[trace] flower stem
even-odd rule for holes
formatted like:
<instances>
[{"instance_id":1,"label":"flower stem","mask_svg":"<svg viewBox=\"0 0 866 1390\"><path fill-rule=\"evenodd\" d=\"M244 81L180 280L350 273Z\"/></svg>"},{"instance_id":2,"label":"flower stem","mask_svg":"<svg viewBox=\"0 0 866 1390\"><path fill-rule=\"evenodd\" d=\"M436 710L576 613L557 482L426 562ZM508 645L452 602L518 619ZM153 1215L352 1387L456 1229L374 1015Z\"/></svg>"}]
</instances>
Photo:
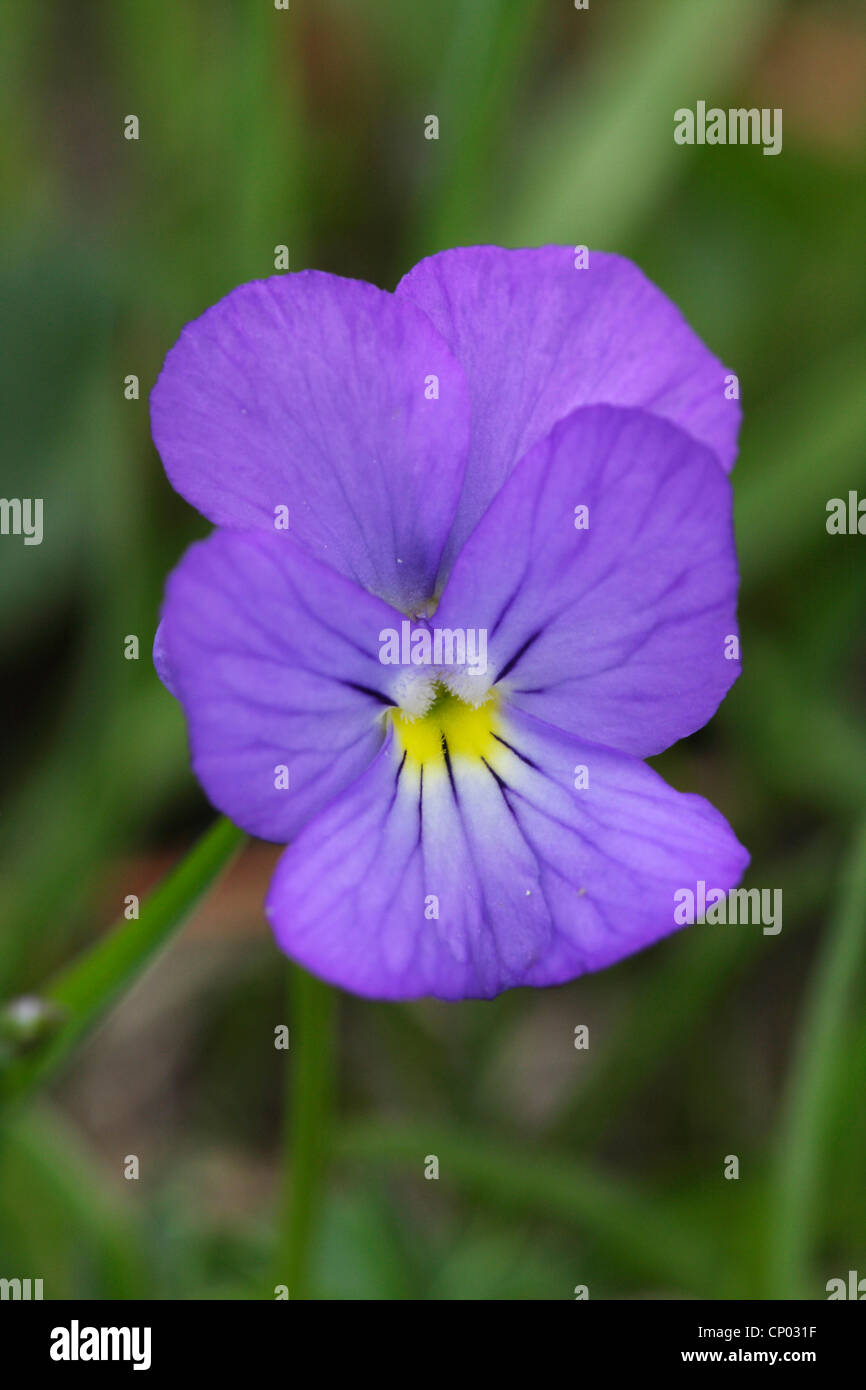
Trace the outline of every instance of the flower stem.
<instances>
[{"instance_id":1,"label":"flower stem","mask_svg":"<svg viewBox=\"0 0 866 1390\"><path fill-rule=\"evenodd\" d=\"M244 834L226 819L219 819L194 847L190 853L141 905L139 917L132 920L121 919L115 927L34 996L11 1001L0 1014L0 1027L7 1044L0 1056L0 1102L17 1101L50 1076L65 1061L75 1046L90 1032L155 957L211 887L245 841Z\"/></svg>"},{"instance_id":2,"label":"flower stem","mask_svg":"<svg viewBox=\"0 0 866 1390\"><path fill-rule=\"evenodd\" d=\"M334 1080L336 996L332 988L292 964L289 976L290 1060L287 1076L279 1220L276 1249L275 1284L287 1286L291 1299L309 1299L312 1282L310 1264L313 1238L320 1214L326 1169L331 1149Z\"/></svg>"}]
</instances>

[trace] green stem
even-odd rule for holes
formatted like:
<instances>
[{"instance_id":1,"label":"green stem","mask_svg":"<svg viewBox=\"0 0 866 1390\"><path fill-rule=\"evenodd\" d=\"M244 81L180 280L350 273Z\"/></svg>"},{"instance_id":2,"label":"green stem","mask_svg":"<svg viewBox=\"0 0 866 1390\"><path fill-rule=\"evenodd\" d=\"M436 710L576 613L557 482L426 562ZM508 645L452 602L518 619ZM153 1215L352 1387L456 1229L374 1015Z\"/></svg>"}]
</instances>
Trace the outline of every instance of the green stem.
<instances>
[{"instance_id":1,"label":"green stem","mask_svg":"<svg viewBox=\"0 0 866 1390\"><path fill-rule=\"evenodd\" d=\"M35 998L11 1002L2 1013L3 1038L13 1043L11 1058L0 1073L0 1101L19 1100L55 1071L148 965L214 883L244 841L244 833L222 818L201 838L189 855L141 904L139 919L121 919L105 937L56 977Z\"/></svg>"},{"instance_id":2,"label":"green stem","mask_svg":"<svg viewBox=\"0 0 866 1390\"><path fill-rule=\"evenodd\" d=\"M291 1299L311 1297L310 1253L321 1205L325 1171L331 1148L334 1081L336 994L330 987L293 964L290 969L288 998L290 1030L287 1077L282 1182L275 1268L275 1285L287 1285Z\"/></svg>"},{"instance_id":3,"label":"green stem","mask_svg":"<svg viewBox=\"0 0 866 1390\"><path fill-rule=\"evenodd\" d=\"M812 982L803 1015L779 1131L779 1147L776 1172L774 1222L770 1235L768 1296L779 1298L805 1298L817 1296L809 1281L809 1263L815 1215L819 1172L825 1146L829 1106L832 1100L834 1071L844 1053L844 1039L852 987L857 979L866 941L866 821L856 831L837 915L832 925Z\"/></svg>"}]
</instances>

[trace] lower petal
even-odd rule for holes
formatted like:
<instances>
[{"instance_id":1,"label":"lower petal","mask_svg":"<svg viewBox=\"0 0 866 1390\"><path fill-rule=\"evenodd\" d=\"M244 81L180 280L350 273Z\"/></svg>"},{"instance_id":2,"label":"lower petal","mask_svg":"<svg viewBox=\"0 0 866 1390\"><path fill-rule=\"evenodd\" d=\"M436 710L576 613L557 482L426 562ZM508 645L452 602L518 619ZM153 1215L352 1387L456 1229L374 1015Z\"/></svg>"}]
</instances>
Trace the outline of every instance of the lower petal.
<instances>
[{"instance_id":1,"label":"lower petal","mask_svg":"<svg viewBox=\"0 0 866 1390\"><path fill-rule=\"evenodd\" d=\"M311 822L282 856L265 907L281 948L315 973L358 994L387 999L491 997L510 987L558 984L627 956L675 930L675 893L701 879L726 891L738 881L749 858L720 814L699 797L676 793L642 762L568 737L527 715L512 711L496 718L484 756L440 755L419 763L405 754L395 731L364 775ZM585 768L587 785L576 790L576 768Z\"/></svg>"}]
</instances>

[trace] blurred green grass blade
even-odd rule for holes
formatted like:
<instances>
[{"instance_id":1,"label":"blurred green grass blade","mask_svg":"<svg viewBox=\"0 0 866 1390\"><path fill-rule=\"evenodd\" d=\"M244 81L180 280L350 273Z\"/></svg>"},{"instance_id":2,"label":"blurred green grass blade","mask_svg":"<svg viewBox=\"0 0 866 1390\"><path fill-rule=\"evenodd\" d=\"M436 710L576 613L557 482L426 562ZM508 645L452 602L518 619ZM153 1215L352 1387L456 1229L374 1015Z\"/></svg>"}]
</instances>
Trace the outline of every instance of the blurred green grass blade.
<instances>
[{"instance_id":1,"label":"blurred green grass blade","mask_svg":"<svg viewBox=\"0 0 866 1390\"><path fill-rule=\"evenodd\" d=\"M853 538L828 536L826 502L835 495L847 498L848 489L866 486L866 464L863 452L863 403L866 398L866 342L861 338L840 348L831 358L822 360L751 413L746 409L742 458L734 477L736 535L744 586L756 585L823 544L838 546L854 543Z\"/></svg>"},{"instance_id":2,"label":"blurred green grass blade","mask_svg":"<svg viewBox=\"0 0 866 1390\"><path fill-rule=\"evenodd\" d=\"M16 932L5 932L0 960L0 998L23 989L68 955L67 940L78 931L94 889L113 857L127 849L149 816L157 813L171 791L188 786L189 773L182 713L153 676L150 684L138 686L110 709L93 698L93 672L102 644L96 641L82 651L80 676L68 700L65 714L43 758L6 810L9 826L1 867L7 919L16 923ZM89 815L69 817L69 805L87 805ZM40 938L41 925L50 920L55 924L50 940ZM37 968L41 956L52 957L44 969ZM64 797L55 795L58 784L64 787Z\"/></svg>"},{"instance_id":3,"label":"blurred green grass blade","mask_svg":"<svg viewBox=\"0 0 866 1390\"><path fill-rule=\"evenodd\" d=\"M42 737L43 758L19 770L19 787L9 809L0 865L9 917L16 927L0 950L0 996L20 990L54 966L39 968L38 955L64 947L78 906L111 856L128 848L153 802L153 773L171 766L165 755L169 746L176 752L183 718L157 682L146 653L155 624L154 600L147 592L146 526L128 526L129 516L147 516L141 479L124 438L122 403L110 388L111 370L108 360L93 364L79 394L80 421L74 416L75 455L66 458L63 472L73 479L74 506L68 489L52 487L49 496L59 530L80 531L80 516L87 516L87 541L76 565L75 584L86 604L87 619L72 674L57 690L66 696L61 715L49 722ZM140 634L143 661L124 661L120 642L124 633ZM70 806L87 806L87 815L70 815ZM149 729L139 714L147 703ZM48 920L54 925L50 935L42 930Z\"/></svg>"},{"instance_id":4,"label":"blurred green grass blade","mask_svg":"<svg viewBox=\"0 0 866 1390\"><path fill-rule=\"evenodd\" d=\"M556 241L616 248L663 198L668 186L687 165L691 154L673 141L674 111L701 98L712 101L734 74L746 67L780 7L779 0L729 0L724 6L687 0L646 0L619 13L619 25L607 28L607 50L593 55L593 66L577 80L570 69L545 118L542 114L535 137L528 142L525 158L514 174L514 189L504 227L506 245L528 245ZM572 21L579 26L585 17L575 11Z\"/></svg>"},{"instance_id":5,"label":"blurred green grass blade","mask_svg":"<svg viewBox=\"0 0 866 1390\"><path fill-rule=\"evenodd\" d=\"M104 22L124 111L136 112L141 118L141 141L124 169L126 204L122 233L123 254L113 267L122 297L134 306L140 303L142 278L149 284L158 312L175 334L184 321L237 284L274 273L274 245L289 245L292 270L304 264L311 204L306 185L314 127L304 113L304 19L294 12L276 12L272 4L221 6L215 11L164 0L154 0L147 6L110 6ZM202 228L216 228L215 235L203 234Z\"/></svg>"},{"instance_id":6,"label":"blurred green grass blade","mask_svg":"<svg viewBox=\"0 0 866 1390\"><path fill-rule=\"evenodd\" d=\"M312 1277L317 1297L324 1301L397 1301L422 1297L424 1285L423 1267L426 1248L415 1229L406 1222L405 1213L389 1194L384 1183L368 1182L349 1192L332 1188L326 1193L321 1225L315 1240Z\"/></svg>"},{"instance_id":7,"label":"blurred green grass blade","mask_svg":"<svg viewBox=\"0 0 866 1390\"><path fill-rule=\"evenodd\" d=\"M337 992L330 986L292 963L289 969L289 1010L291 1021L291 1067L287 1069L286 1111L282 1157L283 1165L273 1284L287 1286L291 1300L310 1298L312 1245L321 1213L324 1180L330 1151L334 1089L334 1069Z\"/></svg>"},{"instance_id":8,"label":"blurred green grass blade","mask_svg":"<svg viewBox=\"0 0 866 1390\"><path fill-rule=\"evenodd\" d=\"M15 1257L24 1276L43 1277L45 1299L75 1298L79 1295L81 1268L85 1263L95 1276L98 1295L107 1299L147 1298L151 1290L142 1251L141 1231L123 1202L117 1199L71 1129L56 1112L39 1106L31 1107L0 1128L0 1167L4 1176L0 1189L0 1205L6 1258Z\"/></svg>"},{"instance_id":9,"label":"blurred green grass blade","mask_svg":"<svg viewBox=\"0 0 866 1390\"><path fill-rule=\"evenodd\" d=\"M802 662L791 659L792 644L782 645L756 634L748 638L744 652L745 676L723 705L717 719L732 731L732 737L754 771L759 772L762 784L784 798L802 798L828 810L859 814L866 803L866 732L843 701L829 696L824 682L816 683L813 672ZM791 757L791 749L808 750L808 789L804 788L804 761ZM838 542L844 545L848 537L837 537ZM808 650L800 654L808 660Z\"/></svg>"},{"instance_id":10,"label":"blurred green grass blade","mask_svg":"<svg viewBox=\"0 0 866 1390\"><path fill-rule=\"evenodd\" d=\"M438 88L428 109L440 118L439 142L430 148L431 171L423 186L413 244L408 249L407 263L450 246L475 243L494 237L494 230L479 224L479 213L489 206L488 191L495 163L495 147L510 119L515 89L531 57L533 36L537 37L543 10L539 0L461 0Z\"/></svg>"},{"instance_id":11,"label":"blurred green grass blade","mask_svg":"<svg viewBox=\"0 0 866 1390\"><path fill-rule=\"evenodd\" d=\"M551 1221L573 1225L598 1242L629 1276L672 1283L679 1292L709 1297L720 1283L720 1255L677 1225L656 1194L651 1202L623 1183L609 1179L591 1169L533 1149L518 1148L506 1140L471 1133L468 1129L446 1130L437 1125L402 1129L381 1124L361 1124L344 1130L337 1147L344 1158L388 1163L421 1176L425 1154L436 1154L440 1164L440 1179L494 1205Z\"/></svg>"},{"instance_id":12,"label":"blurred green grass blade","mask_svg":"<svg viewBox=\"0 0 866 1390\"><path fill-rule=\"evenodd\" d=\"M98 1023L126 987L130 986L184 920L234 856L245 838L243 833L226 819L220 819L201 839L186 858L141 905L138 920L121 920L108 934L39 993L38 1000L46 1019L57 1018L56 1026L47 1028L47 1035L22 1054L14 1057L0 1073L0 1102L20 1098L57 1069L78 1042Z\"/></svg>"},{"instance_id":13,"label":"blurred green grass blade","mask_svg":"<svg viewBox=\"0 0 866 1390\"><path fill-rule=\"evenodd\" d=\"M557 1246L554 1235L539 1243L535 1223L510 1223L506 1230L496 1230L488 1212L461 1222L459 1233L439 1255L421 1296L427 1301L560 1301L572 1299L575 1280L573 1276L574 1253ZM582 1281L597 1293L599 1286L591 1272L581 1269Z\"/></svg>"},{"instance_id":14,"label":"blurred green grass blade","mask_svg":"<svg viewBox=\"0 0 866 1390\"><path fill-rule=\"evenodd\" d=\"M234 178L227 181L231 198L237 198L237 231L240 259L248 278L273 274L273 245L288 243L293 270L303 266L308 245L311 201L306 189L309 129L302 110L303 61L297 40L271 6L240 7L234 19L236 79L230 90L236 105L231 117L236 133Z\"/></svg>"},{"instance_id":15,"label":"blurred green grass blade","mask_svg":"<svg viewBox=\"0 0 866 1390\"><path fill-rule=\"evenodd\" d=\"M768 1265L768 1298L809 1298L824 1294L810 1283L809 1269L819 1197L818 1181L825 1152L828 1113L833 1097L835 1071L845 1053L851 999L866 952L866 819L856 829L835 919L831 925L808 991L780 1123Z\"/></svg>"}]
</instances>

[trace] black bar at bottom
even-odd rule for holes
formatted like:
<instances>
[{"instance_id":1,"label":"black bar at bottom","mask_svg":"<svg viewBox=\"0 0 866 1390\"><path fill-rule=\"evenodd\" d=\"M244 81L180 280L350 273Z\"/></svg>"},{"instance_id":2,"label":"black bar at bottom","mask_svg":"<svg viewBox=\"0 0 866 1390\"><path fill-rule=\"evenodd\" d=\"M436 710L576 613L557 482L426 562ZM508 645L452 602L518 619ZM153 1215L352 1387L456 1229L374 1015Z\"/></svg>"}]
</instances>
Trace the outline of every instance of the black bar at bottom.
<instances>
[{"instance_id":1,"label":"black bar at bottom","mask_svg":"<svg viewBox=\"0 0 866 1390\"><path fill-rule=\"evenodd\" d=\"M511 1358L536 1361L539 1379L555 1360L579 1370L665 1371L676 1366L808 1366L827 1376L858 1363L866 1323L860 1309L842 1301L716 1302L680 1301L575 1301L553 1316L555 1306L527 1303L511 1308L503 1325L492 1304L470 1303L449 1314L441 1306L416 1305L416 1312L363 1302L360 1313L352 1304L297 1303L290 1300L267 1302L0 1302L0 1333L5 1361L51 1377L98 1376L101 1371L146 1375L213 1371L222 1376L281 1368L291 1378L303 1357L305 1379L311 1374L310 1357L332 1376L342 1357L349 1372L371 1371L386 1356L395 1375L394 1357L419 1356L419 1363L400 1372L428 1384L438 1365L453 1376L456 1361L485 1366L485 1373L502 1358L506 1369L516 1370ZM555 1339L552 1343L523 1340L548 1329ZM448 1337L452 1316L461 1338L457 1344Z\"/></svg>"}]
</instances>

